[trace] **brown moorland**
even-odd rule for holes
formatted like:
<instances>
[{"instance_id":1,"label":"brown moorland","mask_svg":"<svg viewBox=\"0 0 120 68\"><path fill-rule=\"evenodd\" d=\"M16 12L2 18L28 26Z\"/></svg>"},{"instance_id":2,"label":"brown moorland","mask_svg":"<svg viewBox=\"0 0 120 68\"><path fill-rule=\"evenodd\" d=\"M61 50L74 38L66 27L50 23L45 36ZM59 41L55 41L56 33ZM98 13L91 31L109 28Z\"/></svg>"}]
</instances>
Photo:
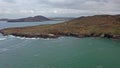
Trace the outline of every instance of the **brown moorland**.
<instances>
[{"instance_id":1,"label":"brown moorland","mask_svg":"<svg viewBox=\"0 0 120 68\"><path fill-rule=\"evenodd\" d=\"M49 25L44 25L32 26L24 27L8 28L0 30L0 34L1 33L4 35L11 35L23 37L27 37L31 38L32 37L39 38L37 37L42 38L56 38L60 36L67 36L82 37L100 37L115 38L120 39L120 15L96 15L94 16L80 17L72 20L61 23Z\"/></svg>"}]
</instances>

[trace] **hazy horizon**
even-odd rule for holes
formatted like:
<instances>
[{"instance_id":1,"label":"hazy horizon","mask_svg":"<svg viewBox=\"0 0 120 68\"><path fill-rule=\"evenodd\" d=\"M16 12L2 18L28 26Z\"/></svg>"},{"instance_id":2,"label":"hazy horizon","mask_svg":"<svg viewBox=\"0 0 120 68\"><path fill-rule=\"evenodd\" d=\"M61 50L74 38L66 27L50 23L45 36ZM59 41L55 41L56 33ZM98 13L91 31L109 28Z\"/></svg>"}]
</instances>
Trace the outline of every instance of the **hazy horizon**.
<instances>
[{"instance_id":1,"label":"hazy horizon","mask_svg":"<svg viewBox=\"0 0 120 68\"><path fill-rule=\"evenodd\" d=\"M48 17L74 17L94 15L107 14L113 15L118 14L120 13L120 0L68 0L70 1L66 0L30 0L32 1L28 0L23 0L25 1L21 0L0 0L0 18L19 18L32 16L41 15Z\"/></svg>"}]
</instances>

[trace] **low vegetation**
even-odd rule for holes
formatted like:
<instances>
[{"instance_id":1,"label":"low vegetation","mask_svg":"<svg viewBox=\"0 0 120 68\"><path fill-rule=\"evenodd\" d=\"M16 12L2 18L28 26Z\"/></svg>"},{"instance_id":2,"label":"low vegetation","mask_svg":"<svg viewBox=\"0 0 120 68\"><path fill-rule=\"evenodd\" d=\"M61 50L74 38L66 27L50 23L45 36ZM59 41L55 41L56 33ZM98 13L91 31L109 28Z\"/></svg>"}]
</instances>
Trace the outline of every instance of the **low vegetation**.
<instances>
[{"instance_id":1,"label":"low vegetation","mask_svg":"<svg viewBox=\"0 0 120 68\"><path fill-rule=\"evenodd\" d=\"M82 37L100 37L115 38L120 38L120 15L94 15L96 16L81 17L68 21L62 23L50 25L42 25L36 26L24 27L10 28L4 29L0 31L3 35L12 35L24 37L35 37L50 38L55 38L61 36L67 36Z\"/></svg>"}]
</instances>

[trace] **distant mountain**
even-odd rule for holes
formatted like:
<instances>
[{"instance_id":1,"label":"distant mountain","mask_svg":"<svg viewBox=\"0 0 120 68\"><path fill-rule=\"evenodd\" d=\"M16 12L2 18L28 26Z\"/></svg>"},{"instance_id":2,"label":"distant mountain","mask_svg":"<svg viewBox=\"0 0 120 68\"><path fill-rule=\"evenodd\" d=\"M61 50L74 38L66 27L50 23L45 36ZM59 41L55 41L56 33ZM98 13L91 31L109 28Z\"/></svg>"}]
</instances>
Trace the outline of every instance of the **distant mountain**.
<instances>
[{"instance_id":1,"label":"distant mountain","mask_svg":"<svg viewBox=\"0 0 120 68\"><path fill-rule=\"evenodd\" d=\"M38 15L40 16L38 16L30 17L17 19L9 19L8 22L35 22L46 21L51 20L43 16Z\"/></svg>"},{"instance_id":2,"label":"distant mountain","mask_svg":"<svg viewBox=\"0 0 120 68\"><path fill-rule=\"evenodd\" d=\"M9 28L1 30L0 31L3 35L11 35L25 37L35 37L50 38L55 38L61 36L67 36L82 37L100 37L113 38L120 39L120 15L97 15L93 16L81 17L74 19L70 20L65 22L51 25L45 25L31 26L25 27L13 28Z\"/></svg>"},{"instance_id":3,"label":"distant mountain","mask_svg":"<svg viewBox=\"0 0 120 68\"><path fill-rule=\"evenodd\" d=\"M6 18L2 18L4 19L0 19L0 21L8 21L8 19Z\"/></svg>"}]
</instances>

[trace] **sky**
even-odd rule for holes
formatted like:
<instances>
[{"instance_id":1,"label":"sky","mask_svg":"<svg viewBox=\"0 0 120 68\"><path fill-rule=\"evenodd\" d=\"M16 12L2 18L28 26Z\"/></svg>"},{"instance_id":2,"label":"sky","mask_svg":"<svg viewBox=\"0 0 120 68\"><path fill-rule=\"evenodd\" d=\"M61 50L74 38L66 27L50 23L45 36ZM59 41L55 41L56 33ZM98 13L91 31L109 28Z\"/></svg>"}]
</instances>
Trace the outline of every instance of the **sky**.
<instances>
[{"instance_id":1,"label":"sky","mask_svg":"<svg viewBox=\"0 0 120 68\"><path fill-rule=\"evenodd\" d=\"M31 16L42 15L48 17L74 17L87 16L92 15L109 14L111 15L118 14L120 13L120 0L0 0L0 18L16 18L27 17Z\"/></svg>"}]
</instances>

